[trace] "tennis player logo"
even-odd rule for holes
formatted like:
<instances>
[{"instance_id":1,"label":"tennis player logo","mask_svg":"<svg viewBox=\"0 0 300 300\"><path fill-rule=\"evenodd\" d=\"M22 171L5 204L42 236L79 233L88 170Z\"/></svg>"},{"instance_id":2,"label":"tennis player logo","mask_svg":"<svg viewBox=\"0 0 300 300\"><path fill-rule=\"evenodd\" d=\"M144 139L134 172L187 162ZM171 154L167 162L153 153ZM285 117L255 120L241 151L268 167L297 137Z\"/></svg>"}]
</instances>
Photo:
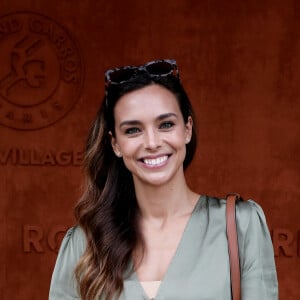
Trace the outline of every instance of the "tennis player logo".
<instances>
[{"instance_id":1,"label":"tennis player logo","mask_svg":"<svg viewBox=\"0 0 300 300\"><path fill-rule=\"evenodd\" d=\"M23 130L30 130L42 128L50 125L62 118L70 111L78 99L81 91L83 80L83 68L82 61L78 47L66 29L47 17L30 12L24 12L0 17L0 28L4 28L0 33L0 123L8 127Z\"/></svg>"}]
</instances>

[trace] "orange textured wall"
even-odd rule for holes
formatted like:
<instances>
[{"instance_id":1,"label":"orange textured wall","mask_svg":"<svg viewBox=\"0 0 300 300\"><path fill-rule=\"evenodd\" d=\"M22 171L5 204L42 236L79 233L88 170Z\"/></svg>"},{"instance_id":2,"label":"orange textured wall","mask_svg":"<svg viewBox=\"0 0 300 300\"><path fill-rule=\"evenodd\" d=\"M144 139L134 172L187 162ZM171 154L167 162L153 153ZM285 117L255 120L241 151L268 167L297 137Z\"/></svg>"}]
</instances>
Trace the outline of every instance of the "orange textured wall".
<instances>
[{"instance_id":1,"label":"orange textured wall","mask_svg":"<svg viewBox=\"0 0 300 300\"><path fill-rule=\"evenodd\" d=\"M238 191L246 198L252 198L259 202L265 211L273 238L280 289L280 299L291 300L300 299L300 221L299 216L300 156L299 125L300 103L300 4L297 0L276 1L156 0L150 1L58 0L54 1L2 0L0 8L0 243L0 295L3 300L34 300L47 299L50 278L60 241L66 228L74 223L72 209L81 192L82 172L80 167L84 142L90 124L95 115L103 94L103 73L107 68L128 64L138 64L157 58L175 58L179 65L183 81L197 113L200 142L196 159L187 173L190 185L200 193L222 196L231 191Z\"/></svg>"}]
</instances>

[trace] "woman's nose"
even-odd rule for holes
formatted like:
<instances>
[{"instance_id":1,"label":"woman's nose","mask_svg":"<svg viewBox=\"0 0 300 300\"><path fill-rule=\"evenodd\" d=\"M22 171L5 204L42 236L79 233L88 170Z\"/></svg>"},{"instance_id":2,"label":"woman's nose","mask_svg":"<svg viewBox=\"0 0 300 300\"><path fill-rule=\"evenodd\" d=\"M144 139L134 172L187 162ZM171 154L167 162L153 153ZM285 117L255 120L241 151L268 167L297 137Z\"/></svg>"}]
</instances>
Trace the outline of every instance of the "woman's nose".
<instances>
[{"instance_id":1,"label":"woman's nose","mask_svg":"<svg viewBox=\"0 0 300 300\"><path fill-rule=\"evenodd\" d=\"M152 130L148 130L145 134L145 148L149 150L154 150L160 147L161 145L162 140L161 139L160 133L156 131L151 129Z\"/></svg>"}]
</instances>

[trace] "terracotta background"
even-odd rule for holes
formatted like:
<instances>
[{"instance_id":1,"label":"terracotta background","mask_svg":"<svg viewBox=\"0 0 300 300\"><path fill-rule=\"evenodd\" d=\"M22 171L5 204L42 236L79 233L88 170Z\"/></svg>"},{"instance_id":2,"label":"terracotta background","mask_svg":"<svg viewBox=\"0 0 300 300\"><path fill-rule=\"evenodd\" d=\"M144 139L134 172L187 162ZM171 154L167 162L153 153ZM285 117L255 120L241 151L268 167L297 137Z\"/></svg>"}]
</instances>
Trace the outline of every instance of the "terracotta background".
<instances>
[{"instance_id":1,"label":"terracotta background","mask_svg":"<svg viewBox=\"0 0 300 300\"><path fill-rule=\"evenodd\" d=\"M7 32L7 28L2 22L9 13L17 17L35 14L47 24L63 27L64 34L72 37L77 64L77 79L70 86L62 82L64 70L50 63L60 59L49 32L43 35L44 41L48 42L48 50L41 53L39 58L47 63L42 71L46 73L45 80L55 79L66 86L46 101L55 100L64 105L71 101L73 105L59 120L55 120L55 108L42 120L54 123L36 130L34 120L28 123L9 119L10 115L0 87L0 220L0 298L6 300L34 300L47 299L51 273L55 262L57 249L64 230L74 222L72 209L81 192L82 174L80 167L80 155L89 126L95 115L103 94L103 72L108 68L127 64L138 64L159 58L175 58L179 66L182 79L197 113L200 141L197 156L187 175L191 186L200 193L222 196L231 191L238 191L246 198L254 198L264 209L273 238L280 289L280 299L289 300L300 299L300 221L299 214L300 158L299 122L300 106L300 1L268 1L160 0L146 1L62 0L58 1L0 0L0 81L7 68L13 68L11 57L16 36ZM22 81L18 90L12 90L20 103L12 107L15 113L22 111L22 105L34 100L33 92L43 92L44 86L31 88ZM71 154L75 156L74 161L67 161ZM39 107L28 107L36 112ZM38 163L35 155L42 157Z\"/></svg>"}]
</instances>

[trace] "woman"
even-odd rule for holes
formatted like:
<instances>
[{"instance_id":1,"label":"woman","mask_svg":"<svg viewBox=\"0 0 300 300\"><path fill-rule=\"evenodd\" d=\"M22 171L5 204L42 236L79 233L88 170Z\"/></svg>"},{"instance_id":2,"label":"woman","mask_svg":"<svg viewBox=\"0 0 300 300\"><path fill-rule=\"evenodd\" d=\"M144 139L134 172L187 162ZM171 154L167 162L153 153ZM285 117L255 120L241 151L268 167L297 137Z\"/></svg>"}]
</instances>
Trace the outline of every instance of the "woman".
<instances>
[{"instance_id":1,"label":"woman","mask_svg":"<svg viewBox=\"0 0 300 300\"><path fill-rule=\"evenodd\" d=\"M79 225L69 230L62 243L51 282L50 300L67 299L122 299L126 300L151 299L200 299L231 299L230 273L225 218L225 200L200 195L190 189L186 183L184 171L192 160L196 146L195 120L190 102L181 84L175 60L160 60L138 67L125 67L106 71L106 95L87 142L85 164L88 180L85 193L76 208L75 214ZM253 200L237 203L238 240L240 252L242 300L265 299L277 299L277 282L272 245L262 209Z\"/></svg>"}]
</instances>

